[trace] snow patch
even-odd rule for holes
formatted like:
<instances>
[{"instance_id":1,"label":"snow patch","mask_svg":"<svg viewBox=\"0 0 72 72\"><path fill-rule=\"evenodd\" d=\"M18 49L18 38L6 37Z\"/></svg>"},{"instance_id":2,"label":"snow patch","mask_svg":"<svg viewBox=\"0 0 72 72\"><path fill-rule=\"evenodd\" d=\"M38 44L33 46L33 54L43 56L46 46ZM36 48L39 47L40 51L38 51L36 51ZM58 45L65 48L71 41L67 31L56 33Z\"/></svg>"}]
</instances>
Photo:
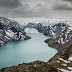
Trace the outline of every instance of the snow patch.
<instances>
[{"instance_id":1,"label":"snow patch","mask_svg":"<svg viewBox=\"0 0 72 72\"><path fill-rule=\"evenodd\" d=\"M56 61L59 62L61 61Z\"/></svg>"},{"instance_id":2,"label":"snow patch","mask_svg":"<svg viewBox=\"0 0 72 72\"><path fill-rule=\"evenodd\" d=\"M63 38L61 38L61 43L64 44L65 42L64 43Z\"/></svg>"},{"instance_id":3,"label":"snow patch","mask_svg":"<svg viewBox=\"0 0 72 72\"><path fill-rule=\"evenodd\" d=\"M37 67L37 65L34 65L34 67Z\"/></svg>"},{"instance_id":4,"label":"snow patch","mask_svg":"<svg viewBox=\"0 0 72 72\"><path fill-rule=\"evenodd\" d=\"M9 30L5 31L6 35L12 38L14 36L14 32L10 31L12 30Z\"/></svg>"},{"instance_id":5,"label":"snow patch","mask_svg":"<svg viewBox=\"0 0 72 72\"><path fill-rule=\"evenodd\" d=\"M63 66L67 66L67 64L62 64Z\"/></svg>"},{"instance_id":6,"label":"snow patch","mask_svg":"<svg viewBox=\"0 0 72 72\"><path fill-rule=\"evenodd\" d=\"M72 30L72 26L70 26L69 29Z\"/></svg>"},{"instance_id":7,"label":"snow patch","mask_svg":"<svg viewBox=\"0 0 72 72\"><path fill-rule=\"evenodd\" d=\"M72 71L64 70L66 69L62 69L56 68L59 70L63 72L72 72Z\"/></svg>"},{"instance_id":8,"label":"snow patch","mask_svg":"<svg viewBox=\"0 0 72 72\"><path fill-rule=\"evenodd\" d=\"M72 71L72 67L67 67L68 69Z\"/></svg>"},{"instance_id":9,"label":"snow patch","mask_svg":"<svg viewBox=\"0 0 72 72\"><path fill-rule=\"evenodd\" d=\"M65 60L62 58L57 58L60 60L65 62L66 63L72 63L69 61Z\"/></svg>"},{"instance_id":10,"label":"snow patch","mask_svg":"<svg viewBox=\"0 0 72 72\"><path fill-rule=\"evenodd\" d=\"M69 57L68 60L72 61L72 57Z\"/></svg>"}]
</instances>

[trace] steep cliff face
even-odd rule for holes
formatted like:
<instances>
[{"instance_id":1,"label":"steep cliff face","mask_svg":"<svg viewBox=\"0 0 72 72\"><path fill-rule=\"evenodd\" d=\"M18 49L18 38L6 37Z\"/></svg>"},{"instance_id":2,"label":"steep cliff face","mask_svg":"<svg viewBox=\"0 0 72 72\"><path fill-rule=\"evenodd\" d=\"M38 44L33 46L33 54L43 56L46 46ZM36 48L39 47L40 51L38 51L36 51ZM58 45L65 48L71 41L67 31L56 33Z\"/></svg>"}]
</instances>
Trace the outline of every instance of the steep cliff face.
<instances>
[{"instance_id":1,"label":"steep cliff face","mask_svg":"<svg viewBox=\"0 0 72 72\"><path fill-rule=\"evenodd\" d=\"M30 37L26 35L26 34L22 28L21 30L20 24L18 22L11 20L8 19L3 17L0 17L0 46L8 42L12 41L21 40L25 40L30 39Z\"/></svg>"}]
</instances>

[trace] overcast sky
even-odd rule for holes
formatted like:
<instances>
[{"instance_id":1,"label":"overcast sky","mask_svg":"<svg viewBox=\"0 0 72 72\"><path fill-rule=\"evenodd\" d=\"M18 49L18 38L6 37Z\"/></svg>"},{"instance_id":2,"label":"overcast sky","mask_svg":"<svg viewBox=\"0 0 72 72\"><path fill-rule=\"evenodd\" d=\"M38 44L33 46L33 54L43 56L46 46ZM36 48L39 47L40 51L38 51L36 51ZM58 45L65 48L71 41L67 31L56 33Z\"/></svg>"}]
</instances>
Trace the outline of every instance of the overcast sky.
<instances>
[{"instance_id":1,"label":"overcast sky","mask_svg":"<svg viewBox=\"0 0 72 72\"><path fill-rule=\"evenodd\" d=\"M70 18L72 18L72 0L0 0L0 16L11 17L17 17L32 18L43 18L41 17L46 18L67 18L65 19Z\"/></svg>"}]
</instances>

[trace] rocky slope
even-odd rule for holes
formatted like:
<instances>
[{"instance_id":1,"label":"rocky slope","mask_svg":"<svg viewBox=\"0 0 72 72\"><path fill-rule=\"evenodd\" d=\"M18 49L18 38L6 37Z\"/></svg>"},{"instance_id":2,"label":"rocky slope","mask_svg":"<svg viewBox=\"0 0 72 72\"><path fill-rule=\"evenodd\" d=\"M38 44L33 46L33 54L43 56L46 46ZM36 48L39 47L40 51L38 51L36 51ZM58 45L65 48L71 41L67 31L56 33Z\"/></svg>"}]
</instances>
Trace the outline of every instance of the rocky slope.
<instances>
[{"instance_id":1,"label":"rocky slope","mask_svg":"<svg viewBox=\"0 0 72 72\"><path fill-rule=\"evenodd\" d=\"M64 29L57 35L53 37L52 38L45 41L46 42L48 43L50 47L56 48L58 51L58 52L54 57L49 60L48 64L51 65L56 68L64 72L72 72L72 27L70 27L72 26L68 27Z\"/></svg>"},{"instance_id":2,"label":"rocky slope","mask_svg":"<svg viewBox=\"0 0 72 72\"><path fill-rule=\"evenodd\" d=\"M34 61L36 62L26 63L20 64L17 66L16 66L5 68L1 70L0 71L1 72L62 72L57 69L51 66L44 62L40 61Z\"/></svg>"},{"instance_id":3,"label":"rocky slope","mask_svg":"<svg viewBox=\"0 0 72 72\"><path fill-rule=\"evenodd\" d=\"M59 33L50 39L49 39L44 42L48 42L48 45L57 49L57 50L61 50L63 48L67 48L67 45L69 47L71 43L72 45L72 30L70 28L72 27L67 27L61 31L59 32L61 33ZM61 49L61 47L62 47L62 48Z\"/></svg>"},{"instance_id":4,"label":"rocky slope","mask_svg":"<svg viewBox=\"0 0 72 72\"><path fill-rule=\"evenodd\" d=\"M3 17L0 17L0 46L8 42L12 41L21 40L25 40L30 39L30 37L26 35L26 34L22 28L21 30L20 24L17 22Z\"/></svg>"},{"instance_id":5,"label":"rocky slope","mask_svg":"<svg viewBox=\"0 0 72 72\"><path fill-rule=\"evenodd\" d=\"M60 23L51 25L52 24L48 25L49 24L45 25L41 23L36 24L30 23L28 24L23 27L24 29L29 28L34 28L38 30L40 32L47 36L52 36L50 37L54 36L60 32L60 31L66 27L68 27L68 25L64 23Z\"/></svg>"}]
</instances>

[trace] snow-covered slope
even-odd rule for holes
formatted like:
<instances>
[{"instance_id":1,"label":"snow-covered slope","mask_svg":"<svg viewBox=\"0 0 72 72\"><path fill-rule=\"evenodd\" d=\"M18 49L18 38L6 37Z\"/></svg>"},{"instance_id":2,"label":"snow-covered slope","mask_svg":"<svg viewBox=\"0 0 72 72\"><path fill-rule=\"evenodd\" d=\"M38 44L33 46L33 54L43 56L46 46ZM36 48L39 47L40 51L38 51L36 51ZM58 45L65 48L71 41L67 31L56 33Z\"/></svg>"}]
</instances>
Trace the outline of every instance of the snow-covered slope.
<instances>
[{"instance_id":1,"label":"snow-covered slope","mask_svg":"<svg viewBox=\"0 0 72 72\"><path fill-rule=\"evenodd\" d=\"M57 42L63 44L69 42L71 42L72 38L72 27L68 27L67 29L63 30L62 30L61 34L60 34L58 39Z\"/></svg>"},{"instance_id":2,"label":"snow-covered slope","mask_svg":"<svg viewBox=\"0 0 72 72\"><path fill-rule=\"evenodd\" d=\"M55 37L51 38L57 40L54 42L61 44L65 44L66 42L70 42L72 38L72 27L67 27L69 28L65 28L61 30L59 34L54 36Z\"/></svg>"},{"instance_id":3,"label":"snow-covered slope","mask_svg":"<svg viewBox=\"0 0 72 72\"><path fill-rule=\"evenodd\" d=\"M17 22L13 20L9 20L9 19L2 17L0 17L0 46L8 42L18 40L23 40L30 39L30 37L26 35L26 34L22 28L21 30L20 24Z\"/></svg>"}]
</instances>

